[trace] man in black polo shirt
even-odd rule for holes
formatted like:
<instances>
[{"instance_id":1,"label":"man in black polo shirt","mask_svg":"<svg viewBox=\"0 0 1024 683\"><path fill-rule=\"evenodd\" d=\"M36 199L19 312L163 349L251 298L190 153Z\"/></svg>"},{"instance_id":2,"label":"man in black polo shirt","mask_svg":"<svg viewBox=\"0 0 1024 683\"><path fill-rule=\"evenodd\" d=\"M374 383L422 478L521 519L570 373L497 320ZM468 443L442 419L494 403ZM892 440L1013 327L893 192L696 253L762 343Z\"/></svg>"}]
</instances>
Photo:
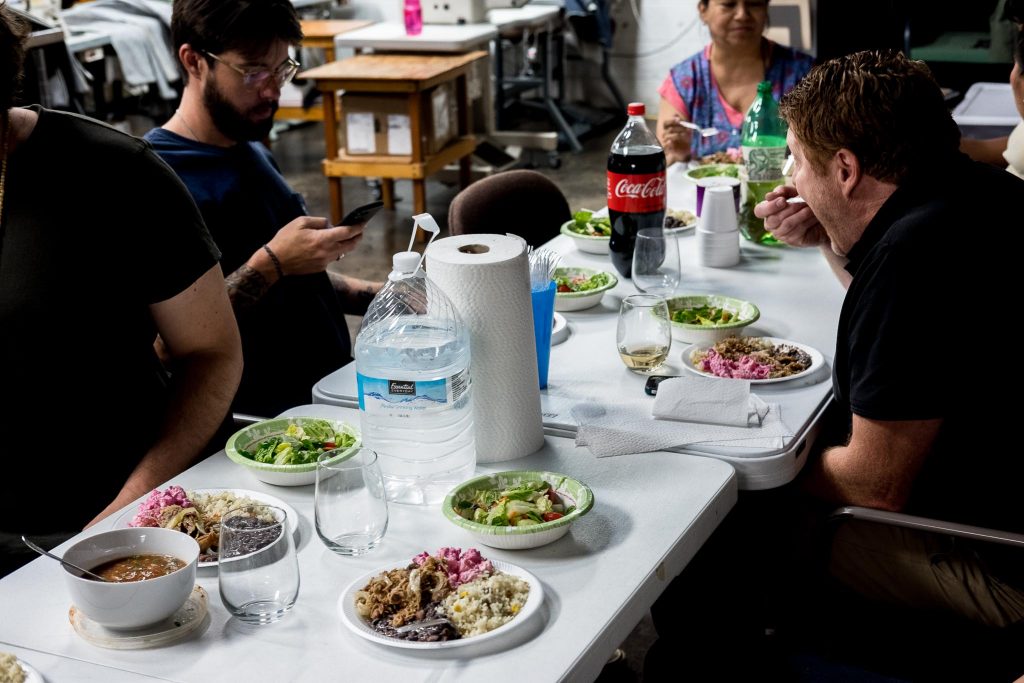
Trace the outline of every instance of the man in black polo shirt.
<instances>
[{"instance_id":1,"label":"man in black polo shirt","mask_svg":"<svg viewBox=\"0 0 1024 683\"><path fill-rule=\"evenodd\" d=\"M923 515L1018 532L1024 531L1019 495L1022 467L1014 410L1016 346L1007 332L1015 316L1016 274L1011 260L1024 197L1024 182L1008 173L969 160L958 152L959 132L927 67L897 54L862 52L819 65L781 103L780 112L789 125L788 143L795 161L794 188L780 188L756 209L774 235L792 246L819 246L848 290L840 317L833 378L836 403L852 416L849 441L828 449L804 472L804 489L827 501ZM1024 621L1024 571L1014 555L954 544L944 537L878 525L850 524L841 529L832 548L831 572L842 581L869 597L952 613L995 627ZM798 192L807 204L787 203Z\"/></svg>"}]
</instances>

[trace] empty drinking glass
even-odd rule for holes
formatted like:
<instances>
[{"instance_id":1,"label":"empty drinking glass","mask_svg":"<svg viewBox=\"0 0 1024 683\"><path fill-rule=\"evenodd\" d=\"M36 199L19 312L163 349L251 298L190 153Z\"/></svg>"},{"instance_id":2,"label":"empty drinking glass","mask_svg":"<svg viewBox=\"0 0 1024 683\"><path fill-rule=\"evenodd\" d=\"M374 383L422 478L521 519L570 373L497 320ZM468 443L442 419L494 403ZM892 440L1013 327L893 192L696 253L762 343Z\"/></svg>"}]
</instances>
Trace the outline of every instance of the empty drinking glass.
<instances>
[{"instance_id":1,"label":"empty drinking glass","mask_svg":"<svg viewBox=\"0 0 1024 683\"><path fill-rule=\"evenodd\" d=\"M661 366L667 358L671 344L671 330L667 304L664 298L648 294L626 296L620 307L617 330L617 347L624 364L634 372L649 373Z\"/></svg>"},{"instance_id":2,"label":"empty drinking glass","mask_svg":"<svg viewBox=\"0 0 1024 683\"><path fill-rule=\"evenodd\" d=\"M349 457L331 463L332 456L329 451L318 458L315 494L315 524L318 535L328 548L339 555L356 556L369 552L381 542L388 525L388 509L383 480L377 453L364 447Z\"/></svg>"},{"instance_id":3,"label":"empty drinking glass","mask_svg":"<svg viewBox=\"0 0 1024 683\"><path fill-rule=\"evenodd\" d=\"M680 281L680 260L677 238L666 235L663 228L644 228L637 232L633 261L633 281L638 290L645 293L666 297L674 293Z\"/></svg>"},{"instance_id":4,"label":"empty drinking glass","mask_svg":"<svg viewBox=\"0 0 1024 683\"><path fill-rule=\"evenodd\" d=\"M299 590L299 571L296 553L285 510L269 505L256 504L240 506L231 510L222 517L220 525L218 570L220 595L226 608L241 621L262 624L277 621L294 606Z\"/></svg>"}]
</instances>

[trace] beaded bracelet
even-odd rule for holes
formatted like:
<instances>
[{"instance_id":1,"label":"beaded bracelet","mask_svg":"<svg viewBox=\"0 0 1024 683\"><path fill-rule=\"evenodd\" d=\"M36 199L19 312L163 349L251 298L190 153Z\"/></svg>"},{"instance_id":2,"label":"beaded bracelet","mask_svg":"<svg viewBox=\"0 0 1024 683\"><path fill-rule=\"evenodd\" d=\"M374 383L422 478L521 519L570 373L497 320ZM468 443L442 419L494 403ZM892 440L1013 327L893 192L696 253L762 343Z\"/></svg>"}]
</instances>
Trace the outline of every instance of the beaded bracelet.
<instances>
[{"instance_id":1,"label":"beaded bracelet","mask_svg":"<svg viewBox=\"0 0 1024 683\"><path fill-rule=\"evenodd\" d=\"M266 243L265 245L264 243L263 248L267 253L272 261L275 268L277 274L279 278L283 278L285 276L280 262L277 256Z\"/></svg>"}]
</instances>

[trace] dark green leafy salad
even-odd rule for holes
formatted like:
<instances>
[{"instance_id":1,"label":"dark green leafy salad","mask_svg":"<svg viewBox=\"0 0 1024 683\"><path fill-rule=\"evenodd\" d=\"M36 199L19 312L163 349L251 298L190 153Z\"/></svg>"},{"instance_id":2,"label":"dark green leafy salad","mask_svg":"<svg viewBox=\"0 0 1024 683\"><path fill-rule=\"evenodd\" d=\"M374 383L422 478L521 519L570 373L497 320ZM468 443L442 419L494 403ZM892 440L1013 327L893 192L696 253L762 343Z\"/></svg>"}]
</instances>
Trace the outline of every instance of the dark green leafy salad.
<instances>
[{"instance_id":1,"label":"dark green leafy salad","mask_svg":"<svg viewBox=\"0 0 1024 683\"><path fill-rule=\"evenodd\" d=\"M608 217L600 217L594 218L592 211L581 210L573 214L573 222L569 224L569 230L578 234L593 237L610 237L612 229L610 221Z\"/></svg>"},{"instance_id":2,"label":"dark green leafy salad","mask_svg":"<svg viewBox=\"0 0 1024 683\"><path fill-rule=\"evenodd\" d=\"M712 326L727 323L735 319L735 314L724 308L705 305L691 308L684 308L673 311L671 315L672 321L687 324Z\"/></svg>"},{"instance_id":3,"label":"dark green leafy salad","mask_svg":"<svg viewBox=\"0 0 1024 683\"><path fill-rule=\"evenodd\" d=\"M555 276L556 292L562 293L575 292L584 292L594 290L605 286L609 284L611 279L608 273L603 272L599 272L589 276L584 274L567 274L559 275L560 270L556 270Z\"/></svg>"},{"instance_id":4,"label":"dark green leafy salad","mask_svg":"<svg viewBox=\"0 0 1024 683\"><path fill-rule=\"evenodd\" d=\"M545 481L522 482L517 486L504 489L485 489L477 491L473 499L456 501L453 506L456 513L467 520L490 526L515 526L519 527L541 524L559 519L575 510L575 504L567 506L556 489L560 482L554 486Z\"/></svg>"},{"instance_id":5,"label":"dark green leafy salad","mask_svg":"<svg viewBox=\"0 0 1024 683\"><path fill-rule=\"evenodd\" d=\"M278 465L314 464L322 453L334 450L342 451L354 445L356 441L355 435L346 431L337 431L332 423L326 420L311 420L302 425L290 424L285 433L269 437L255 446L254 450L239 449L240 454L257 462Z\"/></svg>"}]
</instances>

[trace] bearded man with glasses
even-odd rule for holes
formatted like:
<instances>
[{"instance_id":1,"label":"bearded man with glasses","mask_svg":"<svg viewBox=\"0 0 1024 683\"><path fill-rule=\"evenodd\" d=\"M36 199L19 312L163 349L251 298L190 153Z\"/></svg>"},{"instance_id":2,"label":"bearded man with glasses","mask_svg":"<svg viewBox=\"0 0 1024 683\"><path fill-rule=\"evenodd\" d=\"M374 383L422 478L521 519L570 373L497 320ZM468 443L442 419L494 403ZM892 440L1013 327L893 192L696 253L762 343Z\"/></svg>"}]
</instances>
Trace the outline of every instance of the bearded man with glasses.
<instances>
[{"instance_id":1,"label":"bearded man with glasses","mask_svg":"<svg viewBox=\"0 0 1024 683\"><path fill-rule=\"evenodd\" d=\"M274 416L288 407L309 402L311 386L318 380L351 360L351 344L343 314L362 314L380 285L326 271L329 264L355 249L361 238L363 225L332 227L326 218L308 216L303 198L289 187L268 150L258 142L269 134L283 86L293 79L300 66L289 54L302 40L301 26L290 0L174 0L171 33L187 81L179 109L162 127L151 131L145 137L186 183L223 255L228 291L242 334L245 368L233 410L263 416Z\"/></svg>"}]
</instances>

